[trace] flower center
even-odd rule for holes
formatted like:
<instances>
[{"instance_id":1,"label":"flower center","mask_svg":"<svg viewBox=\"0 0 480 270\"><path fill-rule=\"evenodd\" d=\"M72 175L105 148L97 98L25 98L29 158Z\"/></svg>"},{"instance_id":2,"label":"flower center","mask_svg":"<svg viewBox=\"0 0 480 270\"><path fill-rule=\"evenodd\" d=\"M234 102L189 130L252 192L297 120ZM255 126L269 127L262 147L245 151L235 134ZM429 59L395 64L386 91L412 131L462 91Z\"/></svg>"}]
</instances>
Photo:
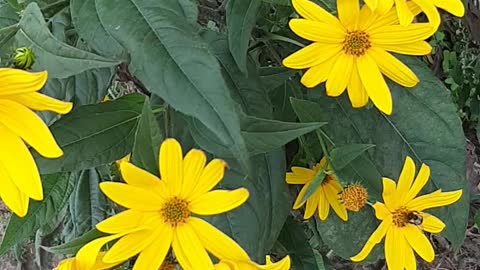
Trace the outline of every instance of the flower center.
<instances>
[{"instance_id":1,"label":"flower center","mask_svg":"<svg viewBox=\"0 0 480 270\"><path fill-rule=\"evenodd\" d=\"M365 206L367 201L368 195L366 189L361 186L357 184L351 184L345 188L341 194L341 198L343 203L346 208L347 209L354 212L357 212Z\"/></svg>"},{"instance_id":2,"label":"flower center","mask_svg":"<svg viewBox=\"0 0 480 270\"><path fill-rule=\"evenodd\" d=\"M188 218L190 217L191 213L189 209L189 203L186 201L177 197L173 197L173 198L166 202L161 209L161 213L166 222L171 224L170 225L174 227L180 224L185 223Z\"/></svg>"},{"instance_id":3,"label":"flower center","mask_svg":"<svg viewBox=\"0 0 480 270\"><path fill-rule=\"evenodd\" d=\"M176 264L173 262L166 260L162 263L162 264L160 268L158 269L161 270L175 270L176 268Z\"/></svg>"},{"instance_id":4,"label":"flower center","mask_svg":"<svg viewBox=\"0 0 480 270\"><path fill-rule=\"evenodd\" d=\"M423 221L423 217L422 216L419 212L415 211L408 211L407 207L403 207L399 209L398 209L394 212L392 217L393 221L393 224L398 227L404 227L408 224L412 224L417 226L421 225Z\"/></svg>"},{"instance_id":5,"label":"flower center","mask_svg":"<svg viewBox=\"0 0 480 270\"><path fill-rule=\"evenodd\" d=\"M346 34L344 42L342 47L346 54L356 56L360 56L364 55L367 50L371 47L371 44L369 40L369 35L366 33L362 31L348 31Z\"/></svg>"}]
</instances>

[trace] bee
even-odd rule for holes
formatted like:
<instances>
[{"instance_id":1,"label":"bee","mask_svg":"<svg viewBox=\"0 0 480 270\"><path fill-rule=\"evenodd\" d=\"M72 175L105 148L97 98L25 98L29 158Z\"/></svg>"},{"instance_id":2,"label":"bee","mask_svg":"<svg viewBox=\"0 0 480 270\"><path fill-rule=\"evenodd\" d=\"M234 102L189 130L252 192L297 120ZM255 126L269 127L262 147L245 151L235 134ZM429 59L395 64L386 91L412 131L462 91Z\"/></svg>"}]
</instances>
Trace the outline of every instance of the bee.
<instances>
[{"instance_id":1,"label":"bee","mask_svg":"<svg viewBox=\"0 0 480 270\"><path fill-rule=\"evenodd\" d=\"M407 216L408 222L409 223L418 226L422 224L423 222L423 217L421 216L419 212L415 211L411 212L409 212Z\"/></svg>"}]
</instances>

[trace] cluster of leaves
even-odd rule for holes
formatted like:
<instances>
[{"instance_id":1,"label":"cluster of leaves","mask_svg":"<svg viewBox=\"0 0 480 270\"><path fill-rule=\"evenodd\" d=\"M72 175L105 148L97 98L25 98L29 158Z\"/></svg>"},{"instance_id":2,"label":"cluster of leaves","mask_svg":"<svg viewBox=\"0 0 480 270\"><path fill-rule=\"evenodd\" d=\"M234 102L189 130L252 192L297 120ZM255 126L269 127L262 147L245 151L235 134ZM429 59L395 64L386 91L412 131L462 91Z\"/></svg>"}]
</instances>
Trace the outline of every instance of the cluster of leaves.
<instances>
[{"instance_id":1,"label":"cluster of leaves","mask_svg":"<svg viewBox=\"0 0 480 270\"><path fill-rule=\"evenodd\" d=\"M198 4L192 0L121 0L113 1L91 0L6 0L0 2L0 52L7 60L15 47L29 47L37 58L32 70L48 70L50 79L42 92L57 98L74 102L75 110L61 119L49 114L42 114L65 154L61 159L49 160L34 155L42 176L45 201L33 203L27 217L20 219L14 216L10 219L0 250L0 255L36 234L38 239L62 225L61 240L69 243L48 249L55 253L73 255L82 244L98 236L93 226L117 209L107 203L98 188L99 181L118 180L118 174L112 163L130 153L132 162L154 174L158 174L158 146L165 137L175 137L185 149L200 148L213 156L225 159L230 166L221 185L227 189L247 187L251 196L245 205L228 214L212 217L210 222L234 238L257 262L262 262L265 254L291 255L294 269L323 269L322 252L327 249L346 259L358 252L378 223L370 209L351 214L346 224L332 214L326 222L312 221L307 230L290 211L292 198L284 181L288 164L307 166L318 161L325 151L330 151L334 169L342 184L357 182L368 188L370 200L379 200L381 195L381 176L397 179L406 155L431 166L432 180L425 191L466 189L464 169L464 134L449 92L421 60L412 58L401 59L422 79L416 88L407 90L389 82L396 110L391 117L386 117L374 108L352 109L346 97L327 98L322 85L312 90L301 89L298 73L281 68L281 59L297 49L304 41L296 39L286 25L293 12L288 0L229 0L226 6L226 32L217 32L197 24ZM435 212L448 225L443 234L457 249L463 241L468 211L468 196L455 205ZM325 2L320 4L333 12L334 5ZM372 262L379 258L378 251L367 261ZM107 94L116 100L101 102ZM142 93L124 95L129 91ZM327 149L320 147L326 141Z\"/></svg>"}]
</instances>

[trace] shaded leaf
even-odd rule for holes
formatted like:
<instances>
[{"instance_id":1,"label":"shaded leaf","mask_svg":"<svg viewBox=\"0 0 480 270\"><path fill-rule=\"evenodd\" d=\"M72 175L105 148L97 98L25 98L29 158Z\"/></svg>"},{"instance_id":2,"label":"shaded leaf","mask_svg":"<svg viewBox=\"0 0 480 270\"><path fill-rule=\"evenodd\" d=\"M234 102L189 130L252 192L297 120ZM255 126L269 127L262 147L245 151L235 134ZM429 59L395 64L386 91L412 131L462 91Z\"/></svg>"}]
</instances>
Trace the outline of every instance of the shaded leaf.
<instances>
[{"instance_id":1,"label":"shaded leaf","mask_svg":"<svg viewBox=\"0 0 480 270\"><path fill-rule=\"evenodd\" d=\"M61 245L50 247L43 247L46 251L59 255L73 255L77 253L79 249L85 245L87 243L91 241L106 235L106 234L99 231L95 229L92 229L81 236L67 243L65 243Z\"/></svg>"},{"instance_id":2,"label":"shaded leaf","mask_svg":"<svg viewBox=\"0 0 480 270\"><path fill-rule=\"evenodd\" d=\"M333 168L337 170L341 170L363 153L369 149L376 146L371 144L351 144L343 146L334 148L330 153L330 158Z\"/></svg>"}]
</instances>

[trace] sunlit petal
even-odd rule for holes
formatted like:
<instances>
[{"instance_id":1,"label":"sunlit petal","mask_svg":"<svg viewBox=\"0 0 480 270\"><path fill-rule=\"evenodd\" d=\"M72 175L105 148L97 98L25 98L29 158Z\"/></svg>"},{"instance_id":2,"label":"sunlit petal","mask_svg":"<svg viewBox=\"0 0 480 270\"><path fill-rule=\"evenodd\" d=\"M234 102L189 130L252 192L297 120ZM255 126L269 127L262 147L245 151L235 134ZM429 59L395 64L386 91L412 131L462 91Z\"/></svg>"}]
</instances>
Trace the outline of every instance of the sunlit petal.
<instances>
[{"instance_id":1,"label":"sunlit petal","mask_svg":"<svg viewBox=\"0 0 480 270\"><path fill-rule=\"evenodd\" d=\"M359 9L360 11L359 3L358 1L344 0L338 0L337 3L337 11L340 22L345 26L355 24L356 20L359 15Z\"/></svg>"},{"instance_id":2,"label":"sunlit petal","mask_svg":"<svg viewBox=\"0 0 480 270\"><path fill-rule=\"evenodd\" d=\"M407 242L400 228L394 227L396 226L391 226L386 235L385 240L385 253L386 263L389 270L404 270L404 259L407 252L406 251L409 247Z\"/></svg>"},{"instance_id":3,"label":"sunlit petal","mask_svg":"<svg viewBox=\"0 0 480 270\"><path fill-rule=\"evenodd\" d=\"M433 0L434 5L450 13L455 16L459 17L463 17L465 12L465 9L462 1L460 0Z\"/></svg>"},{"instance_id":4,"label":"sunlit petal","mask_svg":"<svg viewBox=\"0 0 480 270\"><path fill-rule=\"evenodd\" d=\"M375 61L377 62L381 72L396 83L405 87L414 87L419 81L416 75L404 64L396 58L389 53L381 49L372 48L372 53L370 54Z\"/></svg>"},{"instance_id":5,"label":"sunlit petal","mask_svg":"<svg viewBox=\"0 0 480 270\"><path fill-rule=\"evenodd\" d=\"M338 44L341 48L341 43L343 42L345 37L345 33L343 29L335 27L330 24L325 23L321 22L302 19L293 19L289 21L289 25L293 32L299 36L305 39L318 42L325 43Z\"/></svg>"},{"instance_id":6,"label":"sunlit petal","mask_svg":"<svg viewBox=\"0 0 480 270\"><path fill-rule=\"evenodd\" d=\"M387 207L382 203L378 202L376 202L372 207L374 208L376 217L380 220L384 220L385 219L391 215L391 213Z\"/></svg>"},{"instance_id":7,"label":"sunlit petal","mask_svg":"<svg viewBox=\"0 0 480 270\"><path fill-rule=\"evenodd\" d=\"M355 262L359 262L365 260L375 246L382 241L383 237L384 237L391 226L392 222L391 218L387 218L381 222L379 226L372 234L360 252L356 255L355 256L350 258L351 260Z\"/></svg>"},{"instance_id":8,"label":"sunlit petal","mask_svg":"<svg viewBox=\"0 0 480 270\"><path fill-rule=\"evenodd\" d=\"M319 216L320 220L324 221L328 217L330 206L326 195L323 189L320 189L321 191L318 207Z\"/></svg>"},{"instance_id":9,"label":"sunlit petal","mask_svg":"<svg viewBox=\"0 0 480 270\"><path fill-rule=\"evenodd\" d=\"M319 84L326 81L328 79L329 75L331 72L331 68L336 61L338 57L339 53L336 53L338 54L331 57L331 58L322 63L312 67L307 70L304 74L301 79L301 82L305 87L310 88L316 87Z\"/></svg>"},{"instance_id":10,"label":"sunlit petal","mask_svg":"<svg viewBox=\"0 0 480 270\"><path fill-rule=\"evenodd\" d=\"M336 97L342 94L346 88L350 79L352 71L354 67L354 58L351 56L345 54L341 54L337 59L333 67L329 77L326 83L326 91L328 96Z\"/></svg>"},{"instance_id":11,"label":"sunlit petal","mask_svg":"<svg viewBox=\"0 0 480 270\"><path fill-rule=\"evenodd\" d=\"M368 95L363 85L359 76L356 61L354 61L351 76L349 82L347 86L348 95L353 108L359 108L365 106L368 102Z\"/></svg>"},{"instance_id":12,"label":"sunlit petal","mask_svg":"<svg viewBox=\"0 0 480 270\"><path fill-rule=\"evenodd\" d=\"M159 269L163 262L170 248L172 242L173 236L173 230L171 226L163 225L156 229L157 231L155 234L156 236L151 243L142 250L140 254L136 260L132 270L156 269Z\"/></svg>"},{"instance_id":13,"label":"sunlit petal","mask_svg":"<svg viewBox=\"0 0 480 270\"><path fill-rule=\"evenodd\" d=\"M30 93L25 93L14 95L2 96L2 98L11 100L21 104L27 107L32 110L41 111L49 111L54 112L60 114L65 114L71 111L74 105L70 102L66 102L55 99L37 92L28 92Z\"/></svg>"},{"instance_id":14,"label":"sunlit petal","mask_svg":"<svg viewBox=\"0 0 480 270\"><path fill-rule=\"evenodd\" d=\"M200 196L214 188L222 179L224 175L224 171L227 165L223 160L218 159L214 159L207 164L201 175L193 193L191 197L192 200L199 196Z\"/></svg>"},{"instance_id":15,"label":"sunlit petal","mask_svg":"<svg viewBox=\"0 0 480 270\"><path fill-rule=\"evenodd\" d=\"M404 229L404 234L409 244L422 259L428 262L432 262L434 260L435 254L432 246L427 238L421 230L414 225L408 224Z\"/></svg>"},{"instance_id":16,"label":"sunlit petal","mask_svg":"<svg viewBox=\"0 0 480 270\"><path fill-rule=\"evenodd\" d=\"M340 202L338 192L335 188L335 187L329 184L325 184L327 185L324 185L324 191L328 202L338 217L344 221L347 221L348 219L347 211L344 205Z\"/></svg>"},{"instance_id":17,"label":"sunlit petal","mask_svg":"<svg viewBox=\"0 0 480 270\"><path fill-rule=\"evenodd\" d=\"M190 203L190 211L196 214L201 215L214 215L226 212L236 208L244 203L249 197L249 193L247 189L244 188L240 188L232 191L218 190L212 191L198 197Z\"/></svg>"},{"instance_id":18,"label":"sunlit petal","mask_svg":"<svg viewBox=\"0 0 480 270\"><path fill-rule=\"evenodd\" d=\"M427 213L422 213L423 220L421 226L422 230L430 233L437 234L442 232L446 225L439 219L434 216Z\"/></svg>"},{"instance_id":19,"label":"sunlit petal","mask_svg":"<svg viewBox=\"0 0 480 270\"><path fill-rule=\"evenodd\" d=\"M340 24L336 17L335 17L330 13L325 10L318 5L309 0L292 0L292 5L297 13L303 17L307 19L322 22L334 24L338 25L340 28Z\"/></svg>"},{"instance_id":20,"label":"sunlit petal","mask_svg":"<svg viewBox=\"0 0 480 270\"><path fill-rule=\"evenodd\" d=\"M420 212L424 210L449 205L454 203L460 199L462 195L462 190L456 190L458 191L443 192L439 192L439 191L418 197L407 203L407 208L413 211L418 211Z\"/></svg>"},{"instance_id":21,"label":"sunlit petal","mask_svg":"<svg viewBox=\"0 0 480 270\"><path fill-rule=\"evenodd\" d=\"M0 68L0 77L1 87L0 96L25 93L37 91L43 87L47 80L47 73L46 71L35 73L28 72L18 69Z\"/></svg>"},{"instance_id":22,"label":"sunlit petal","mask_svg":"<svg viewBox=\"0 0 480 270\"><path fill-rule=\"evenodd\" d=\"M318 208L318 205L322 192L320 187L311 197L307 199L305 211L304 215L304 219L308 219L313 216L317 208Z\"/></svg>"},{"instance_id":23,"label":"sunlit petal","mask_svg":"<svg viewBox=\"0 0 480 270\"><path fill-rule=\"evenodd\" d=\"M172 195L177 195L180 193L183 181L183 155L181 147L179 143L174 139L165 139L160 148L159 158L159 162L160 174L162 181L164 181L168 187Z\"/></svg>"},{"instance_id":24,"label":"sunlit petal","mask_svg":"<svg viewBox=\"0 0 480 270\"><path fill-rule=\"evenodd\" d=\"M183 162L183 176L184 178L181 193L184 197L188 197L194 192L195 188L198 183L206 163L206 157L203 151L195 149L191 149L186 155Z\"/></svg>"},{"instance_id":25,"label":"sunlit petal","mask_svg":"<svg viewBox=\"0 0 480 270\"><path fill-rule=\"evenodd\" d=\"M156 234L151 230L143 230L127 234L119 239L108 251L103 259L107 263L113 263L126 260L136 255L142 251L146 247L156 238L160 236ZM162 226L167 226L166 224Z\"/></svg>"},{"instance_id":26,"label":"sunlit petal","mask_svg":"<svg viewBox=\"0 0 480 270\"><path fill-rule=\"evenodd\" d=\"M286 67L296 69L303 69L307 68L314 67L321 64L335 55L342 50L341 46L334 44L312 43L304 48L300 49L283 60L282 64Z\"/></svg>"},{"instance_id":27,"label":"sunlit petal","mask_svg":"<svg viewBox=\"0 0 480 270\"><path fill-rule=\"evenodd\" d=\"M426 184L428 182L430 175L430 169L427 165L423 164L422 165L413 184L409 190L404 200L405 203L409 202L416 197Z\"/></svg>"},{"instance_id":28,"label":"sunlit petal","mask_svg":"<svg viewBox=\"0 0 480 270\"><path fill-rule=\"evenodd\" d=\"M143 211L157 211L161 209L161 205L164 200L153 192L152 191L129 185L121 183L108 182L104 182L99 185L103 193L111 200L120 205L127 208Z\"/></svg>"},{"instance_id":29,"label":"sunlit petal","mask_svg":"<svg viewBox=\"0 0 480 270\"><path fill-rule=\"evenodd\" d=\"M172 247L175 255L180 265L184 269L199 269L212 270L214 269L213 264L208 255L197 235L193 229L190 224L186 223L181 226L176 227L173 237Z\"/></svg>"},{"instance_id":30,"label":"sunlit petal","mask_svg":"<svg viewBox=\"0 0 480 270\"><path fill-rule=\"evenodd\" d=\"M403 201L403 199L412 185L415 175L415 164L413 160L409 157L407 156L397 184L397 191L400 195L399 199Z\"/></svg>"}]
</instances>

